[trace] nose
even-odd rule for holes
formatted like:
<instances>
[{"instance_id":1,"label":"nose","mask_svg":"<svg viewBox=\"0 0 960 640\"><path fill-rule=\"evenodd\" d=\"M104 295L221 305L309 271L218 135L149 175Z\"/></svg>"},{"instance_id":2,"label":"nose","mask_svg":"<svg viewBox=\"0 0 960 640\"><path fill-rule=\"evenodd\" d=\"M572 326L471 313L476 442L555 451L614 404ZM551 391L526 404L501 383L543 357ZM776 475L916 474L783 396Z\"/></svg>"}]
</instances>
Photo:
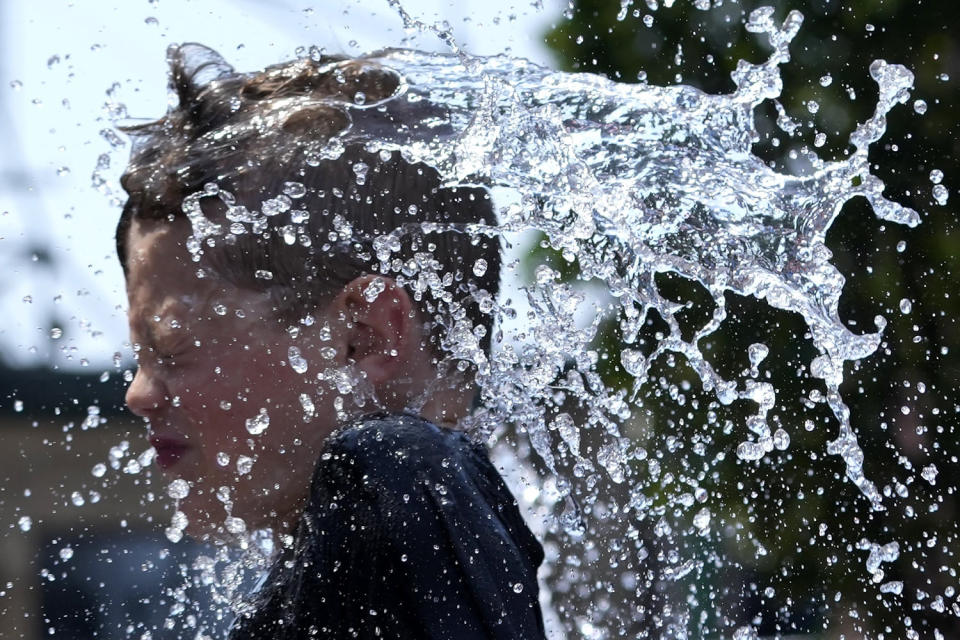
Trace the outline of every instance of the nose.
<instances>
[{"instance_id":1,"label":"nose","mask_svg":"<svg viewBox=\"0 0 960 640\"><path fill-rule=\"evenodd\" d=\"M128 407L134 414L147 418L155 415L164 408L169 398L165 386L159 376L148 368L141 366L137 371L133 380L127 390L125 400Z\"/></svg>"}]
</instances>

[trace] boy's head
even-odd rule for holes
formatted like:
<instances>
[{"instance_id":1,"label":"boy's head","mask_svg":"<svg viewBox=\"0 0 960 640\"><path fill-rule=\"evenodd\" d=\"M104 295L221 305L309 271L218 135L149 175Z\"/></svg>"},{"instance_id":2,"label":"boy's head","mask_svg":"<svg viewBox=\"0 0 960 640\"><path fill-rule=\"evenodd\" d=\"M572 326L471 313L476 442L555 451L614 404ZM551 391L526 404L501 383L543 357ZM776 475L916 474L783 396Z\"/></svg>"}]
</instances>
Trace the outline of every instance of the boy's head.
<instances>
[{"instance_id":1,"label":"boy's head","mask_svg":"<svg viewBox=\"0 0 960 640\"><path fill-rule=\"evenodd\" d=\"M443 187L435 169L403 160L399 152L369 146L377 138L423 137L446 130L443 112L409 93L394 72L366 59L297 60L254 74L237 74L209 48L188 45L170 48L171 84L179 103L159 121L129 129L135 140L131 163L121 182L130 196L117 228L118 254L127 279L131 336L140 366L126 398L132 410L150 420L151 439L166 475L189 481L192 490L181 506L199 534L223 524L228 510L251 525L292 523L323 440L345 416L361 411L419 406L428 418L454 423L469 408L473 386L459 376L439 376L449 340L456 340L459 352L486 352L490 343L489 301L498 294L500 258L498 238L468 231L496 223L487 191L477 187ZM441 223L434 232L424 233L423 222Z\"/></svg>"}]
</instances>

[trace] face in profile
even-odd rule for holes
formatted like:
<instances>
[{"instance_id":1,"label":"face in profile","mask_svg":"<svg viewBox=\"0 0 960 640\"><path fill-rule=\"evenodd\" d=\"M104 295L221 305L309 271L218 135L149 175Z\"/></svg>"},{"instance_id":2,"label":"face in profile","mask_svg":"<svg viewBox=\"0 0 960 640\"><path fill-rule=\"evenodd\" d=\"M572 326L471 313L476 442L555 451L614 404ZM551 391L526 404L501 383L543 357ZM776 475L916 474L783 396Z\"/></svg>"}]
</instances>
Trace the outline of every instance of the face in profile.
<instances>
[{"instance_id":1,"label":"face in profile","mask_svg":"<svg viewBox=\"0 0 960 640\"><path fill-rule=\"evenodd\" d=\"M312 371L298 372L290 361L291 347L304 348L275 314L266 293L240 289L216 277L200 278L185 246L190 226L182 219L173 223L135 220L129 233L127 286L131 340L140 366L125 398L130 409L148 422L149 440L156 450L156 462L168 482L180 478L188 483L190 493L179 503L190 522L187 531L201 536L215 532L229 514L244 519L248 528L277 523L292 516L305 494L320 442L333 430L335 412L314 377L320 362L308 363ZM331 364L339 357L327 349Z\"/></svg>"}]
</instances>

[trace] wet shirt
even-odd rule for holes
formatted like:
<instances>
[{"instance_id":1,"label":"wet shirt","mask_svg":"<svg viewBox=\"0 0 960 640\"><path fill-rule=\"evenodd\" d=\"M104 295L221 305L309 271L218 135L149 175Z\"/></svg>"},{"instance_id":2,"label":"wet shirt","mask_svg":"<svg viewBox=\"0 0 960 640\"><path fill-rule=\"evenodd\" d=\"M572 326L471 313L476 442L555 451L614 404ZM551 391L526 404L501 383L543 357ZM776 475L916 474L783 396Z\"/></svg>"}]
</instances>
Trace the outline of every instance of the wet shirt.
<instances>
[{"instance_id":1,"label":"wet shirt","mask_svg":"<svg viewBox=\"0 0 960 640\"><path fill-rule=\"evenodd\" d=\"M364 418L330 436L313 475L310 497L291 546L277 559L250 611L236 620L230 640L311 638L473 639L538 639L545 638L535 572L543 559L543 549L526 526L512 496L482 447L460 432L447 430L413 415L375 414Z\"/></svg>"}]
</instances>

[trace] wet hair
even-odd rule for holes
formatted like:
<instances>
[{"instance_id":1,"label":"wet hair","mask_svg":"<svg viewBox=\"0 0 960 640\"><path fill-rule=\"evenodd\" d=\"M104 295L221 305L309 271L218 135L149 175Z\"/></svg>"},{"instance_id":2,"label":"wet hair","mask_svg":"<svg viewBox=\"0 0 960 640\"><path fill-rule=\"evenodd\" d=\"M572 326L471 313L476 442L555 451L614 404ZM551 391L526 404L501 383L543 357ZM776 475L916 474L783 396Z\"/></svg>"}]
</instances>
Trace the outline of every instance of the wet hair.
<instances>
[{"instance_id":1,"label":"wet hair","mask_svg":"<svg viewBox=\"0 0 960 640\"><path fill-rule=\"evenodd\" d=\"M302 319L359 275L381 272L394 278L414 296L436 346L443 339L442 330L457 325L460 340L465 325L483 351L489 354L492 318L488 308L499 290L501 256L499 236L479 232L497 224L489 192L478 185L445 186L436 168L405 160L399 151L370 143L387 138L397 141L447 133L451 127L444 112L421 96L409 94L397 72L369 58L322 56L294 60L251 74L237 73L213 50L197 44L173 45L168 51L171 91L177 102L160 120L122 129L134 140L130 163L120 182L129 195L116 230L117 253L126 275L128 235L133 219L161 221L189 217L188 196L206 192L210 197L202 198L204 223L230 230L215 238L201 238L202 264L236 286L269 292L279 316L292 322ZM426 233L423 223L440 223Z\"/></svg>"}]
</instances>

